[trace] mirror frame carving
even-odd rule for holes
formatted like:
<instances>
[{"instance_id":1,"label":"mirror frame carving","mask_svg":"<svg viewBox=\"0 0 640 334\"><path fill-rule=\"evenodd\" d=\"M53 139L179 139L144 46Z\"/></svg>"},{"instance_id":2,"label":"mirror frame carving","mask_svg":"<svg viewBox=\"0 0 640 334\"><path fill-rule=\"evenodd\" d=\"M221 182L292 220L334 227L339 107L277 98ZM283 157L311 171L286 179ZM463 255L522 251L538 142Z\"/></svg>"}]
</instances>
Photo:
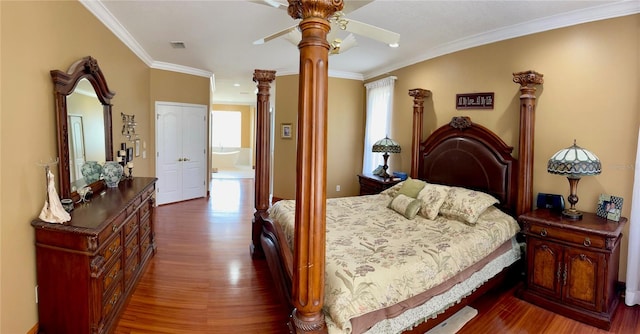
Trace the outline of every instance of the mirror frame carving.
<instances>
[{"instance_id":1,"label":"mirror frame carving","mask_svg":"<svg viewBox=\"0 0 640 334\"><path fill-rule=\"evenodd\" d=\"M112 117L112 107L111 100L116 93L109 89L106 81L96 59L90 56L87 56L73 63L66 72L58 70L51 70L50 72L54 85L55 103L57 127L57 140L59 156L59 186L61 198L71 198L75 201L78 201L79 195L71 190L69 154L67 96L74 92L76 86L81 79L86 79L91 83L100 102L103 106L105 138L105 155L106 161L113 160ZM104 188L104 183L101 179L89 185L95 194Z\"/></svg>"}]
</instances>

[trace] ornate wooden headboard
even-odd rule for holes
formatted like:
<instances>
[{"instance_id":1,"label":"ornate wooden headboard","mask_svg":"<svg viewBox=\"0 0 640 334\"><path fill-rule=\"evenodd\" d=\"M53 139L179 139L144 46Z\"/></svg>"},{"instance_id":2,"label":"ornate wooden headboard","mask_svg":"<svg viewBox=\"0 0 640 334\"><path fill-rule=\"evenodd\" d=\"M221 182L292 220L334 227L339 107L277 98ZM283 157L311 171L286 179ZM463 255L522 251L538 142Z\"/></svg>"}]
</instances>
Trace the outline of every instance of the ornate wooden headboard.
<instances>
[{"instance_id":1,"label":"ornate wooden headboard","mask_svg":"<svg viewBox=\"0 0 640 334\"><path fill-rule=\"evenodd\" d=\"M513 149L494 133L483 126L473 123L469 117L454 117L450 123L439 128L420 145L421 152L418 170L418 178L433 183L464 187L488 193L499 199L501 208L509 213L515 213L515 206L517 193L516 188L517 181L515 168L517 161L511 154Z\"/></svg>"}]
</instances>

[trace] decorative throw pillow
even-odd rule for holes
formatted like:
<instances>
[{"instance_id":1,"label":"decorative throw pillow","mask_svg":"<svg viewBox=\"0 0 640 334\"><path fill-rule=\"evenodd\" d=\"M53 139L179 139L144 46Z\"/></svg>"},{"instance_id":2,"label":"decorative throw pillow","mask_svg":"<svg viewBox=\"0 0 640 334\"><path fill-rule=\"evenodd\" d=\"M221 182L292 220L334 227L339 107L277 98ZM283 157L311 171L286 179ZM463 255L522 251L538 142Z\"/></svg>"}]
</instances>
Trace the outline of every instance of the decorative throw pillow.
<instances>
[{"instance_id":1,"label":"decorative throw pillow","mask_svg":"<svg viewBox=\"0 0 640 334\"><path fill-rule=\"evenodd\" d=\"M417 199L421 201L421 208L419 212L420 215L430 220L434 220L437 216L441 207L448 195L448 193L451 187L443 185L434 184L426 183L423 189L418 193Z\"/></svg>"},{"instance_id":2,"label":"decorative throw pillow","mask_svg":"<svg viewBox=\"0 0 640 334\"><path fill-rule=\"evenodd\" d=\"M457 219L470 224L474 225L481 214L489 207L499 202L497 199L492 196L485 193L458 187L451 187L446 198L439 211L443 215L450 218Z\"/></svg>"},{"instance_id":3,"label":"decorative throw pillow","mask_svg":"<svg viewBox=\"0 0 640 334\"><path fill-rule=\"evenodd\" d=\"M409 197L416 198L419 192L423 189L426 184L427 183L421 180L408 178L405 182L404 180L403 186L399 189L398 194L403 194Z\"/></svg>"},{"instance_id":4,"label":"decorative throw pillow","mask_svg":"<svg viewBox=\"0 0 640 334\"><path fill-rule=\"evenodd\" d=\"M420 209L421 205L420 201L402 194L398 194L389 204L388 207L401 214L408 219L414 219Z\"/></svg>"},{"instance_id":5,"label":"decorative throw pillow","mask_svg":"<svg viewBox=\"0 0 640 334\"><path fill-rule=\"evenodd\" d=\"M398 194L399 189L403 186L404 182L405 181L403 181L396 184L391 187L384 190L379 193L381 194L385 194L393 198L394 197Z\"/></svg>"}]
</instances>

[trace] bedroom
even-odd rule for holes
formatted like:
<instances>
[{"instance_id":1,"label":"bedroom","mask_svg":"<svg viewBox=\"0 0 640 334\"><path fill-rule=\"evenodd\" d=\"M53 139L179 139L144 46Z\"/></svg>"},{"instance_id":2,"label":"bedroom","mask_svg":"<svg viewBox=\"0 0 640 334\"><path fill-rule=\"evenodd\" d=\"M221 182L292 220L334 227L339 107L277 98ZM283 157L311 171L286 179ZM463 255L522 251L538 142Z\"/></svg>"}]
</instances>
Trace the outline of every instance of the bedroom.
<instances>
[{"instance_id":1,"label":"bedroom","mask_svg":"<svg viewBox=\"0 0 640 334\"><path fill-rule=\"evenodd\" d=\"M580 209L589 210L601 192L615 194L630 200L638 120L637 79L638 15L577 26L485 46L415 65L395 72L399 79L396 86L395 108L399 118L393 136L403 147L409 147L408 136L402 137L402 127L410 122L411 101L406 94L407 89L423 86L435 93L425 117L425 131L430 132L456 114L447 95L484 86L486 80L499 92L506 110L513 110L513 100L517 98L517 86L510 81L511 72L533 69L545 74L545 84L539 89L536 124L536 162L544 161L556 151L569 145L574 137L599 156L606 169L600 176L584 179L580 185ZM90 54L100 61L117 96L114 102L118 108L151 113L151 101L165 99L207 104L209 81L198 77L150 69L78 3L2 3L2 8L2 171L2 276L2 321L0 331L24 333L36 323L35 283L32 228L27 224L41 208L44 197L41 169L34 164L56 155L51 89L48 71L54 68L64 68L80 57ZM351 147L330 158L330 164L337 173L329 176L330 184L342 184L342 194L357 194L358 161L344 160L362 147ZM490 112L473 112L472 118L507 138L514 138L515 116L495 109ZM545 173L544 164L537 164L534 173L534 192L541 191L566 194L568 186L563 178ZM362 83L354 80L334 79L360 96L354 100L343 99L339 105L349 109L363 109ZM290 76L277 79L278 93L290 90L297 78ZM274 182L285 183L293 167L282 166L274 176ZM137 168L138 175L151 175L153 168L151 160L141 160ZM406 170L409 159L404 153L391 159L390 164ZM284 105L277 124L291 118L296 108ZM140 123L140 130L151 143L151 121ZM291 160L292 154L285 145L276 161ZM624 238L620 277L624 277L627 247ZM594 122L604 111L616 122ZM351 115L345 126L362 122L361 115ZM275 196L290 197L290 190L275 188ZM475 66L480 60L490 64L478 72ZM591 45L593 58L581 57ZM503 62L492 61L496 53L504 55ZM347 143L357 142L355 134L344 139ZM26 133L22 146L12 144ZM628 218L630 207L626 204L622 214ZM175 90L176 86L187 86L193 89ZM571 43L580 49L563 49ZM339 118L330 116L330 122L340 122ZM465 82L466 86L452 85L457 82ZM601 59L612 59L603 66ZM612 140L616 149L610 150ZM491 79L502 73L500 79Z\"/></svg>"}]
</instances>

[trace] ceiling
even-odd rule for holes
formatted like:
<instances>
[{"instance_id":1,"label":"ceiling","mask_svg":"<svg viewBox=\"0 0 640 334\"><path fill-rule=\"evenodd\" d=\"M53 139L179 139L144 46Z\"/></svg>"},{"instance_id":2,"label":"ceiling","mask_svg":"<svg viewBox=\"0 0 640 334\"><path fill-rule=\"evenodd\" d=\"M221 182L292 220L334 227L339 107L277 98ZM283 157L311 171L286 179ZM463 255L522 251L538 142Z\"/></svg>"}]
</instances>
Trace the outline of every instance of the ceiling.
<instances>
[{"instance_id":1,"label":"ceiling","mask_svg":"<svg viewBox=\"0 0 640 334\"><path fill-rule=\"evenodd\" d=\"M214 103L256 104L256 84L251 80L255 69L276 70L276 75L294 74L298 72L299 56L297 48L282 36L262 45L253 45L254 41L297 24L284 10L265 5L261 0L139 1L127 0L79 0L150 67L210 77L214 84ZM363 5L345 15L349 18L400 33L400 47L393 48L369 38L356 35L357 45L346 52L329 57L329 76L365 80L408 65L467 48L534 33L587 22L633 14L640 12L640 2L635 0L621 1L429 1L383 0L361 2L345 0L345 5ZM177 49L170 45L175 41L183 42L187 48ZM347 36L346 32L338 31L338 37Z\"/></svg>"}]
</instances>

